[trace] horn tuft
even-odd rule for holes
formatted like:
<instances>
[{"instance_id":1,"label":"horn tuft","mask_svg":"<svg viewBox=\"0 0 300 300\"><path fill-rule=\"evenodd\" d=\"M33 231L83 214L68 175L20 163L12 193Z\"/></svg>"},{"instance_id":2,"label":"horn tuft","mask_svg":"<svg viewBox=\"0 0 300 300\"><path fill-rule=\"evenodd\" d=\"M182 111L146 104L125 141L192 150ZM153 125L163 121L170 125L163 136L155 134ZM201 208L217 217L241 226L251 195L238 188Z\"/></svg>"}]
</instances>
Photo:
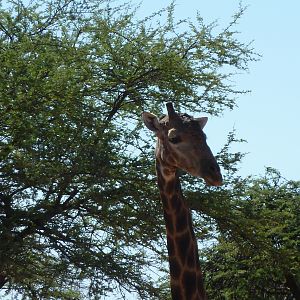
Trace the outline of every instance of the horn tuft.
<instances>
[{"instance_id":1,"label":"horn tuft","mask_svg":"<svg viewBox=\"0 0 300 300\"><path fill-rule=\"evenodd\" d=\"M177 114L176 113L173 106L172 102L168 102L167 104L166 102L166 105L169 117L173 117Z\"/></svg>"}]
</instances>

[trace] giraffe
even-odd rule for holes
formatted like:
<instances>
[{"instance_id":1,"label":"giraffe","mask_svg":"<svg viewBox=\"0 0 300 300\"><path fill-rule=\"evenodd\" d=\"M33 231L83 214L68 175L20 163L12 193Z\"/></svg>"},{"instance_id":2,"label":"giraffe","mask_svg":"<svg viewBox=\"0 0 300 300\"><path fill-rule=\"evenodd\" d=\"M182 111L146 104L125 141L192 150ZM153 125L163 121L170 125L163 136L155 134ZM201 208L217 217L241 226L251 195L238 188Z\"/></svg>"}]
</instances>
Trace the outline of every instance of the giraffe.
<instances>
[{"instance_id":1,"label":"giraffe","mask_svg":"<svg viewBox=\"0 0 300 300\"><path fill-rule=\"evenodd\" d=\"M194 118L186 114L177 114L174 109L172 103L166 103L168 115L158 118L153 114L148 112L143 112L142 117L146 127L155 133L157 137L157 141L155 154L156 158L156 168L158 185L163 208L167 237L167 244L171 284L171 292L173 300L198 300L207 299L206 293L204 288L203 277L200 267L197 243L193 229L191 212L182 194L178 170L179 169L186 171L192 175L202 177L208 185L217 186L222 185L222 176L216 160L206 142L206 138L203 129L207 121L207 117Z\"/></svg>"}]
</instances>

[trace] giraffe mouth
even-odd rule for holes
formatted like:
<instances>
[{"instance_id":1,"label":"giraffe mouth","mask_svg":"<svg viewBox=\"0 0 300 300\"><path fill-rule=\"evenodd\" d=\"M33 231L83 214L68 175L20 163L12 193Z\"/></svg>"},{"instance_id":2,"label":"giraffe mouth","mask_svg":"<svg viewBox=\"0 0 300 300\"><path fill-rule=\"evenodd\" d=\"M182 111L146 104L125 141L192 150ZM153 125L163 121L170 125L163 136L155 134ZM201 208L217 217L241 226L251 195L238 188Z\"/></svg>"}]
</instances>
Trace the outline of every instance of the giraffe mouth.
<instances>
[{"instance_id":1,"label":"giraffe mouth","mask_svg":"<svg viewBox=\"0 0 300 300\"><path fill-rule=\"evenodd\" d=\"M205 181L208 186L221 186L223 182L222 179L222 177L221 177L217 179L213 179L211 178L208 177L204 178Z\"/></svg>"}]
</instances>

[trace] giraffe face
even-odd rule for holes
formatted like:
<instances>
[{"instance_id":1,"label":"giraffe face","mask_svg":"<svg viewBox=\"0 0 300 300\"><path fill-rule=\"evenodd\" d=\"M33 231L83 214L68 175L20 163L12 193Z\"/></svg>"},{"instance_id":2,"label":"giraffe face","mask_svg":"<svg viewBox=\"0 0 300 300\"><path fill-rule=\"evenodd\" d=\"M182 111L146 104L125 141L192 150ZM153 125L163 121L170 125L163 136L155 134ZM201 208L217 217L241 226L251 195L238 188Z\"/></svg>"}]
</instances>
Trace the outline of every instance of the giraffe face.
<instances>
[{"instance_id":1,"label":"giraffe face","mask_svg":"<svg viewBox=\"0 0 300 300\"><path fill-rule=\"evenodd\" d=\"M207 121L207 117L199 118L194 118L186 114L170 114L159 119L154 114L144 112L143 115L145 125L151 130L155 132L158 138L156 153L157 157L170 167L173 168L178 168L186 171L192 175L202 177L208 185L218 186L222 184L222 177L219 166L206 141L206 136L203 129Z\"/></svg>"}]
</instances>

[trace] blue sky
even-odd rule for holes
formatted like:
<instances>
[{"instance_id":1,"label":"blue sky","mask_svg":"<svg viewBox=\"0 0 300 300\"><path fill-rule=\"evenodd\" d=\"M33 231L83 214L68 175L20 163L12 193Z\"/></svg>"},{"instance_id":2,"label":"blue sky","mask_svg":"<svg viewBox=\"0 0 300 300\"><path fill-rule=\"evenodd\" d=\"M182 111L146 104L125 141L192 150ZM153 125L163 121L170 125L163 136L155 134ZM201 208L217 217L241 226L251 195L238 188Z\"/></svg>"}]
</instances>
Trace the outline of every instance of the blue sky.
<instances>
[{"instance_id":1,"label":"blue sky","mask_svg":"<svg viewBox=\"0 0 300 300\"><path fill-rule=\"evenodd\" d=\"M238 37L240 41L247 42L253 41L253 48L262 55L261 60L250 64L249 72L236 77L236 86L241 89L252 90L250 94L239 96L237 103L239 107L231 111L226 111L221 118L211 117L205 130L208 136L208 141L214 153L218 152L226 140L227 132L235 128L238 137L246 139L247 143L236 146L234 150L248 153L240 166L240 174L244 176L249 175L260 175L264 173L265 167L273 167L279 170L286 179L300 180L298 170L300 166L300 140L298 132L300 128L300 79L298 74L300 67L300 21L299 17L300 1L296 0L279 1L275 0L250 0L241 2L245 6L249 6L240 20L237 29L240 33ZM229 0L176 0L176 18L194 18L197 10L207 23L217 20L221 27L226 25L239 6L239 1ZM146 15L168 5L171 1L163 0L144 0L139 12L142 15ZM140 3L136 0L132 3Z\"/></svg>"}]
</instances>

